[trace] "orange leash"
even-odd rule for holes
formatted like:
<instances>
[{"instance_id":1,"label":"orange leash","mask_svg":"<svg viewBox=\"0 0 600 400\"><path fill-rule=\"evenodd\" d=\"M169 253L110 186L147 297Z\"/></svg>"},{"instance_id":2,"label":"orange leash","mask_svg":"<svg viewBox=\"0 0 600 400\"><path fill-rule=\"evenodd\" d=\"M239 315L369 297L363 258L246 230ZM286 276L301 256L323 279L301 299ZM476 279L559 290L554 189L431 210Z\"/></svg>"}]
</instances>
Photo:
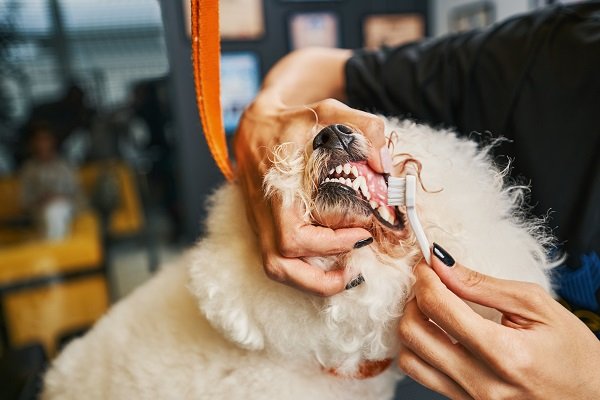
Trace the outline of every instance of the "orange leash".
<instances>
[{"instance_id":1,"label":"orange leash","mask_svg":"<svg viewBox=\"0 0 600 400\"><path fill-rule=\"evenodd\" d=\"M223 123L223 119L220 100L220 48L219 25L219 0L191 0L191 28L193 63L196 98L205 137L212 155L217 165L227 180L231 182L234 178L233 168L229 158Z\"/></svg>"}]
</instances>

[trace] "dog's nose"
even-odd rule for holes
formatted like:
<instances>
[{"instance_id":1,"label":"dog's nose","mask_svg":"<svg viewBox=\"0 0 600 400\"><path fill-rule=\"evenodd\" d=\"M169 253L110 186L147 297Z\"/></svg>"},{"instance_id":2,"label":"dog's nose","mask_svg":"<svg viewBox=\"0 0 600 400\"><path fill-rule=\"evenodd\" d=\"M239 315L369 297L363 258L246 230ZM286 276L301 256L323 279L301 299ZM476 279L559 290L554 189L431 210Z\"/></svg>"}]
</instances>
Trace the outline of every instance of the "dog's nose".
<instances>
[{"instance_id":1,"label":"dog's nose","mask_svg":"<svg viewBox=\"0 0 600 400\"><path fill-rule=\"evenodd\" d=\"M313 149L321 148L332 149L341 149L348 150L348 146L354 139L352 134L354 133L352 129L342 124L337 124L333 125L330 125L324 128L317 134L313 140Z\"/></svg>"}]
</instances>

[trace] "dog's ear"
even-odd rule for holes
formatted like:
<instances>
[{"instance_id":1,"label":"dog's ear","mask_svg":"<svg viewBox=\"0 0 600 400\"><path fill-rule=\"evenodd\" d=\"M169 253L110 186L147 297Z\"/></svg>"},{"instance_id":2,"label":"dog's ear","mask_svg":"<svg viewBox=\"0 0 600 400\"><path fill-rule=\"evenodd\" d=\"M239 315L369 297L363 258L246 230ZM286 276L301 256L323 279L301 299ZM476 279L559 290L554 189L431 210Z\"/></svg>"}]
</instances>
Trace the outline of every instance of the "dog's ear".
<instances>
[{"instance_id":1,"label":"dog's ear","mask_svg":"<svg viewBox=\"0 0 600 400\"><path fill-rule=\"evenodd\" d=\"M206 221L207 236L193 250L186 254L185 263L189 268L190 281L188 287L201 311L212 326L233 342L246 349L259 350L264 347L264 336L248 300L254 297L254 288L259 287L260 283L256 281L262 276L260 255L256 249L251 229L244 215L239 212L244 209L244 200L239 189L234 185L226 185L214 193L209 202L210 211Z\"/></svg>"},{"instance_id":2,"label":"dog's ear","mask_svg":"<svg viewBox=\"0 0 600 400\"><path fill-rule=\"evenodd\" d=\"M191 280L188 288L196 299L202 313L213 327L220 332L227 338L241 347L251 350L261 350L264 346L264 335L243 300L248 289L239 286L239 282L244 278L240 276L234 278L231 274L243 274L243 271L236 271L236 266L229 264L226 268L227 262L221 259L214 260L207 248L203 248L194 254L190 274Z\"/></svg>"},{"instance_id":3,"label":"dog's ear","mask_svg":"<svg viewBox=\"0 0 600 400\"><path fill-rule=\"evenodd\" d=\"M261 331L256 324L241 301L237 301L236 296L231 294L225 295L214 291L200 305L204 314L214 328L220 331L225 337L243 348L250 350L260 350L264 348L264 337Z\"/></svg>"}]
</instances>

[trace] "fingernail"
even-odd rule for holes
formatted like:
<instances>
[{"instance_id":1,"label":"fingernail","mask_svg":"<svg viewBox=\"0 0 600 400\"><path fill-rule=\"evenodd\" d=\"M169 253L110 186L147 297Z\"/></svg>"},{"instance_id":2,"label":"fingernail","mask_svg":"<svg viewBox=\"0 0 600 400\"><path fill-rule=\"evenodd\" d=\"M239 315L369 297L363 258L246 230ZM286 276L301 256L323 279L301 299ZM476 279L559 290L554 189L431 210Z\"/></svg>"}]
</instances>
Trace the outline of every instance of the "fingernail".
<instances>
[{"instance_id":1,"label":"fingernail","mask_svg":"<svg viewBox=\"0 0 600 400\"><path fill-rule=\"evenodd\" d=\"M433 255L437 258L448 267L452 267L455 263L455 261L453 257L445 250L439 245L438 244L434 242L433 245Z\"/></svg>"},{"instance_id":2,"label":"fingernail","mask_svg":"<svg viewBox=\"0 0 600 400\"><path fill-rule=\"evenodd\" d=\"M382 147L380 151L380 156L382 167L384 172L389 174L392 170L392 160L391 155L388 148L386 147Z\"/></svg>"},{"instance_id":3,"label":"fingernail","mask_svg":"<svg viewBox=\"0 0 600 400\"><path fill-rule=\"evenodd\" d=\"M351 281L346 285L345 290L348 290L360 285L361 284L365 281L363 276L361 275L363 274L359 274L358 276Z\"/></svg>"},{"instance_id":4,"label":"fingernail","mask_svg":"<svg viewBox=\"0 0 600 400\"><path fill-rule=\"evenodd\" d=\"M374 239L372 238L374 237L370 237L359 241L355 243L354 248L354 249L358 249L368 245L372 243Z\"/></svg>"}]
</instances>

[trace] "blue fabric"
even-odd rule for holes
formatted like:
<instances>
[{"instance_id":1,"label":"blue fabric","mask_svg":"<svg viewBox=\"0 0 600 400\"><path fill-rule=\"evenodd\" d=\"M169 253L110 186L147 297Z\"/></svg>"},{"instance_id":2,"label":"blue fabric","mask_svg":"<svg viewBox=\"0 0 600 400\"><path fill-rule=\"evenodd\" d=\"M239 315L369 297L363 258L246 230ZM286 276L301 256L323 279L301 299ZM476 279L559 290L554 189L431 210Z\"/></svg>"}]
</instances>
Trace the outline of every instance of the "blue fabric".
<instances>
[{"instance_id":1,"label":"blue fabric","mask_svg":"<svg viewBox=\"0 0 600 400\"><path fill-rule=\"evenodd\" d=\"M600 289L600 258L596 252L591 252L580 256L580 267L576 269L565 267L559 267L556 271L556 276L559 286L558 292L560 296L573 306L582 308L596 312L600 311L600 306L597 293Z\"/></svg>"}]
</instances>

